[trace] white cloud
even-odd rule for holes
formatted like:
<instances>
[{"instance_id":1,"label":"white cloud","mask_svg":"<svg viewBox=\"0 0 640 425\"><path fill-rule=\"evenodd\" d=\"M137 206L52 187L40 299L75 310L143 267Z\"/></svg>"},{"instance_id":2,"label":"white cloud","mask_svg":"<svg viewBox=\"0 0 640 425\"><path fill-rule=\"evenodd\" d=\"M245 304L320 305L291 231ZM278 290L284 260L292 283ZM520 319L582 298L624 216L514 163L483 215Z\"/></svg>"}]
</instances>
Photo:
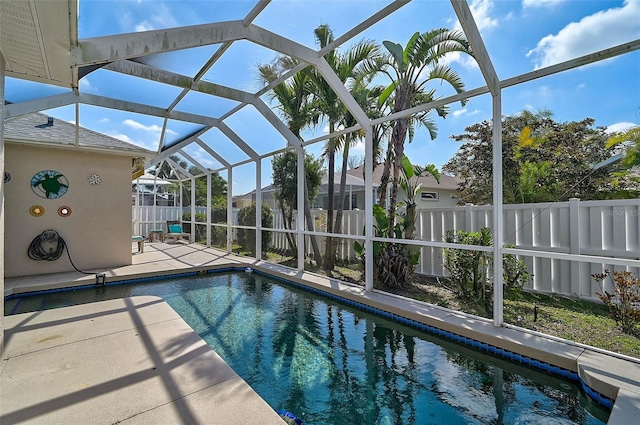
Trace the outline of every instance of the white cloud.
<instances>
[{"instance_id":1,"label":"white cloud","mask_svg":"<svg viewBox=\"0 0 640 425\"><path fill-rule=\"evenodd\" d=\"M637 126L639 125L634 123L628 122L618 122L620 123L615 123L608 126L606 130L606 132L610 134L619 132L623 132L628 130L633 127Z\"/></svg>"},{"instance_id":2,"label":"white cloud","mask_svg":"<svg viewBox=\"0 0 640 425\"><path fill-rule=\"evenodd\" d=\"M486 29L497 27L499 23L498 19L490 16L490 13L494 5L493 0L473 0L469 6L476 24L480 32ZM459 21L456 21L452 29L461 31L462 27Z\"/></svg>"},{"instance_id":3,"label":"white cloud","mask_svg":"<svg viewBox=\"0 0 640 425\"><path fill-rule=\"evenodd\" d=\"M473 0L469 6L478 30L482 33L487 30L497 27L499 23L498 19L491 16L490 13L492 11L494 4L492 0ZM477 62L472 58L454 51L446 57L444 61L447 65L456 62L461 64L468 69L473 69L478 67ZM457 21L453 27L454 30L462 31L462 27L459 21Z\"/></svg>"},{"instance_id":4,"label":"white cloud","mask_svg":"<svg viewBox=\"0 0 640 425\"><path fill-rule=\"evenodd\" d=\"M140 32L149 31L154 29L153 25L148 22L146 20L136 25L135 26L135 30L136 32Z\"/></svg>"},{"instance_id":5,"label":"white cloud","mask_svg":"<svg viewBox=\"0 0 640 425\"><path fill-rule=\"evenodd\" d=\"M534 8L553 7L562 2L566 0L523 0L523 8Z\"/></svg>"},{"instance_id":6,"label":"white cloud","mask_svg":"<svg viewBox=\"0 0 640 425\"><path fill-rule=\"evenodd\" d=\"M577 85L576 88L577 89L582 89L586 88L586 83L581 83Z\"/></svg>"},{"instance_id":7,"label":"white cloud","mask_svg":"<svg viewBox=\"0 0 640 425\"><path fill-rule=\"evenodd\" d=\"M498 26L498 19L490 17L490 13L493 7L493 1L489 0L475 0L471 2L470 7L473 16L477 26L480 32L489 29L494 28Z\"/></svg>"},{"instance_id":8,"label":"white cloud","mask_svg":"<svg viewBox=\"0 0 640 425\"><path fill-rule=\"evenodd\" d=\"M99 120L98 119L98 123L102 123L101 124L105 123L109 123L111 122L109 118L105 117L104 117Z\"/></svg>"},{"instance_id":9,"label":"white cloud","mask_svg":"<svg viewBox=\"0 0 640 425\"><path fill-rule=\"evenodd\" d=\"M160 135L162 128L157 125L145 125L131 119L127 119L123 121L123 124L135 130L145 131L152 133L156 135ZM166 135L178 135L175 131L168 129L165 132Z\"/></svg>"},{"instance_id":10,"label":"white cloud","mask_svg":"<svg viewBox=\"0 0 640 425\"><path fill-rule=\"evenodd\" d=\"M455 117L466 116L472 116L477 114L481 111L478 109L474 109L476 110L469 111L465 108L461 109L458 109L451 114Z\"/></svg>"},{"instance_id":11,"label":"white cloud","mask_svg":"<svg viewBox=\"0 0 640 425\"><path fill-rule=\"evenodd\" d=\"M128 135L120 133L111 133L110 136L125 142L138 145L138 142L135 141L128 136Z\"/></svg>"},{"instance_id":12,"label":"white cloud","mask_svg":"<svg viewBox=\"0 0 640 425\"><path fill-rule=\"evenodd\" d=\"M148 20L145 20L135 25L135 31L139 32L151 30L159 28L167 28L179 26L173 15L174 13L163 3L157 5L154 4L154 12Z\"/></svg>"},{"instance_id":13,"label":"white cloud","mask_svg":"<svg viewBox=\"0 0 640 425\"><path fill-rule=\"evenodd\" d=\"M79 80L79 89L83 90L84 91L93 91L94 93L98 93L99 91L92 86L90 82L88 77L85 76L85 77Z\"/></svg>"},{"instance_id":14,"label":"white cloud","mask_svg":"<svg viewBox=\"0 0 640 425\"><path fill-rule=\"evenodd\" d=\"M634 0L625 0L623 7L608 9L583 18L578 22L570 23L554 35L547 35L540 40L535 48L527 52L527 57L532 57L535 62L536 69L548 66L639 38L640 34L640 1Z\"/></svg>"},{"instance_id":15,"label":"white cloud","mask_svg":"<svg viewBox=\"0 0 640 425\"><path fill-rule=\"evenodd\" d=\"M135 140L131 138L127 135L122 133L110 133L109 136L113 137L122 141L154 151L157 149L157 142L149 141L147 142Z\"/></svg>"}]
</instances>

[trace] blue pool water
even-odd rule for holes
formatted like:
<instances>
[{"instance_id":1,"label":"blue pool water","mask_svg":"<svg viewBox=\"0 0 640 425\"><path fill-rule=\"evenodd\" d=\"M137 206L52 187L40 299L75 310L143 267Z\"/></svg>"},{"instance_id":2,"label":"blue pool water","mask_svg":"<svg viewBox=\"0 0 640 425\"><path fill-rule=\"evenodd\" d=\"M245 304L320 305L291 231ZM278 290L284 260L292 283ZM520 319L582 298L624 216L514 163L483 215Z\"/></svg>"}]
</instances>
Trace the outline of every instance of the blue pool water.
<instances>
[{"instance_id":1,"label":"blue pool water","mask_svg":"<svg viewBox=\"0 0 640 425\"><path fill-rule=\"evenodd\" d=\"M5 303L5 312L12 314L135 295L155 295L164 298L199 335L274 409L289 411L309 425L372 424L603 424L608 419L609 411L589 399L576 383L436 337L386 319L313 294L255 273L228 273L77 290L9 299Z\"/></svg>"}]
</instances>

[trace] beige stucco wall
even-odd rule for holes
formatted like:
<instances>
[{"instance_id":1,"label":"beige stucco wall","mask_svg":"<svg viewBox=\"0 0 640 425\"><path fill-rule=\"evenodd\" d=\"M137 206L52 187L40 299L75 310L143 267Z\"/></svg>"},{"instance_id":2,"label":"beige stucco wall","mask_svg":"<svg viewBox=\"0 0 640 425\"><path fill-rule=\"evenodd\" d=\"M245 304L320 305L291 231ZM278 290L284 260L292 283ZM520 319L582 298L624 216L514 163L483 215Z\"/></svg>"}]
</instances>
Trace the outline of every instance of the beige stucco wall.
<instances>
[{"instance_id":1,"label":"beige stucco wall","mask_svg":"<svg viewBox=\"0 0 640 425\"><path fill-rule=\"evenodd\" d=\"M28 248L33 239L47 229L56 230L67 244L74 264L81 270L91 270L131 264L132 257L131 240L131 157L56 148L31 146L7 141L5 155L5 171L10 172L11 178L5 185L5 277L73 271L66 252L56 261L35 261L28 257ZM56 170L69 180L69 189L61 198L47 199L39 196L32 191L30 183L33 176L42 170ZM29 213L31 207L36 204L45 207L45 213L38 218ZM101 176L102 184L91 186L86 178L94 173ZM67 217L61 217L57 212L60 206L69 206L73 212Z\"/></svg>"}]
</instances>

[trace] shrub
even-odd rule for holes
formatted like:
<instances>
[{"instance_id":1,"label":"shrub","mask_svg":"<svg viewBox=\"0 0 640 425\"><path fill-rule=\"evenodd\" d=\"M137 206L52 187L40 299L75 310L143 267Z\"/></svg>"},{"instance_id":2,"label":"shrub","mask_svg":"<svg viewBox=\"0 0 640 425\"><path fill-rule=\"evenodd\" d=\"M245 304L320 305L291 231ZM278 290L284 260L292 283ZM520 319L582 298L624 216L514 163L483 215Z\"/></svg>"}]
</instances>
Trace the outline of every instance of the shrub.
<instances>
[{"instance_id":1,"label":"shrub","mask_svg":"<svg viewBox=\"0 0 640 425\"><path fill-rule=\"evenodd\" d=\"M373 247L374 269L374 282L383 286L401 288L407 284L419 260L420 250L412 247L390 242L385 242L373 241ZM390 234L389 227L390 219L386 210L378 204L374 204L373 209L373 215L376 221L374 225L374 236L378 237L389 238L394 236L401 239L404 220L400 223L396 223L393 230L393 235ZM365 257L366 253L363 245L356 241L353 246L357 258L361 263L364 269Z\"/></svg>"},{"instance_id":2,"label":"shrub","mask_svg":"<svg viewBox=\"0 0 640 425\"><path fill-rule=\"evenodd\" d=\"M221 247L226 245L226 228L214 226L212 226L211 235L211 241L212 245ZM211 223L226 223L227 213L226 207L214 206L211 210ZM194 240L201 241L206 240L206 226L202 225L196 225L195 228ZM206 223L206 213L196 213L195 220L198 223ZM191 213L184 213L182 216L182 221L191 222ZM184 228L187 233L192 233L190 223L185 223Z\"/></svg>"},{"instance_id":3,"label":"shrub","mask_svg":"<svg viewBox=\"0 0 640 425\"><path fill-rule=\"evenodd\" d=\"M470 296L475 297L488 313L492 310L492 295L493 289L492 284L489 280L488 272L493 262L492 253L487 252L450 248L443 248L444 265L449 273L449 278L454 285L458 296ZM524 261L511 254L504 254L503 259L503 284L509 289L520 289L531 280L531 276ZM476 232L446 230L444 242L470 245L493 246L492 234L489 228L485 227Z\"/></svg>"},{"instance_id":4,"label":"shrub","mask_svg":"<svg viewBox=\"0 0 640 425\"><path fill-rule=\"evenodd\" d=\"M598 284L602 292L596 292L596 294L608 308L611 316L625 333L634 333L636 325L640 323L640 278L634 278L630 272L626 271L619 272L615 271L605 270L604 273L594 274L591 276ZM608 277L613 284L613 294L605 291L602 283Z\"/></svg>"},{"instance_id":5,"label":"shrub","mask_svg":"<svg viewBox=\"0 0 640 425\"><path fill-rule=\"evenodd\" d=\"M249 252L255 257L256 236L256 231L253 229L238 229L237 232L238 242L243 248L245 250ZM238 215L238 224L245 226L255 226L256 222L256 205L255 202L250 205L239 210ZM273 213L267 204L262 204L262 227L269 228L273 228ZM266 253L268 247L271 241L271 233L267 231L262 231L262 241L261 245L263 253Z\"/></svg>"},{"instance_id":6,"label":"shrub","mask_svg":"<svg viewBox=\"0 0 640 425\"><path fill-rule=\"evenodd\" d=\"M505 254L503 258L503 281L507 288L508 289L519 289L523 287L531 281L532 276L529 272L525 262L512 254ZM507 245L508 248L513 248L513 245Z\"/></svg>"},{"instance_id":7,"label":"shrub","mask_svg":"<svg viewBox=\"0 0 640 425\"><path fill-rule=\"evenodd\" d=\"M488 267L491 261L491 257L486 252L461 249L447 248L443 248L444 260L444 267L449 273L449 278L455 286L458 295L465 296L474 294L478 296L482 295L482 290L486 284ZM447 230L445 234L445 238L444 242L469 245L492 246L492 238L490 230L486 227L477 232L460 231Z\"/></svg>"}]
</instances>

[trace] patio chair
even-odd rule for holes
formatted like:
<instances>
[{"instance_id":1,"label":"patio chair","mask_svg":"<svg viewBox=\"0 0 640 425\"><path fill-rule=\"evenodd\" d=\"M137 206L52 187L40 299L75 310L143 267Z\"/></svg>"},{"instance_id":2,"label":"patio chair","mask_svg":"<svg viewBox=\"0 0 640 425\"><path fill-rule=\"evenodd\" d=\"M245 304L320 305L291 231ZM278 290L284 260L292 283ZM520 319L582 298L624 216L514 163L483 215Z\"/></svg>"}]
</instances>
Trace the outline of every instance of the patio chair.
<instances>
[{"instance_id":1,"label":"patio chair","mask_svg":"<svg viewBox=\"0 0 640 425\"><path fill-rule=\"evenodd\" d=\"M168 232L164 235L164 239L168 244L170 240L171 241L176 242L185 238L190 242L191 237L190 233L183 232L182 225L180 221L167 221L167 228Z\"/></svg>"}]
</instances>

